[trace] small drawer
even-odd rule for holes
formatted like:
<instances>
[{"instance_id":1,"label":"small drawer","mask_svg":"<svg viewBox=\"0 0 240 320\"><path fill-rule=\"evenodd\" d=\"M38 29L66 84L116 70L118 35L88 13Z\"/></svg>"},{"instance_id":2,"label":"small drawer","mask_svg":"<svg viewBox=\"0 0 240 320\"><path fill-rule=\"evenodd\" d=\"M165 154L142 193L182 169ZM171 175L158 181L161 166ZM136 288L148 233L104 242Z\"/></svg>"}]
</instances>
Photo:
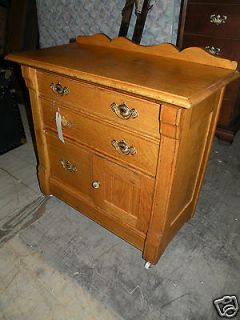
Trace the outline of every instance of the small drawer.
<instances>
[{"instance_id":1,"label":"small drawer","mask_svg":"<svg viewBox=\"0 0 240 320\"><path fill-rule=\"evenodd\" d=\"M200 3L190 4L189 3L186 15L185 33L198 34L207 35L205 36L223 38L240 39L240 35L238 31L240 27L240 5L223 5L210 4L206 5Z\"/></svg>"},{"instance_id":2,"label":"small drawer","mask_svg":"<svg viewBox=\"0 0 240 320\"><path fill-rule=\"evenodd\" d=\"M50 73L45 73L38 71L38 83L40 95L44 96L57 101L62 104L68 105L75 110L81 109L91 114L96 114L101 117L108 120L133 129L159 138L159 117L160 107L158 104L126 95L103 89L93 85L85 84L82 82Z\"/></svg>"},{"instance_id":3,"label":"small drawer","mask_svg":"<svg viewBox=\"0 0 240 320\"><path fill-rule=\"evenodd\" d=\"M153 176L155 176L157 162L159 143L149 141L132 134L104 124L100 121L86 117L76 113L69 109L56 104L54 106L50 103L42 99L41 106L42 106L44 123L46 127L56 130L56 125L55 121L56 115L56 111L59 110L62 118L63 136L92 148L99 152L113 157L119 161L140 169L141 170Z\"/></svg>"},{"instance_id":4,"label":"small drawer","mask_svg":"<svg viewBox=\"0 0 240 320\"><path fill-rule=\"evenodd\" d=\"M64 144L57 139L55 135L47 133L46 135L50 167L50 176L51 178L59 180L66 185L71 187L81 195L88 200L90 199L92 189L91 186L92 178L91 180L92 168L92 154L81 148L76 146L69 142Z\"/></svg>"},{"instance_id":5,"label":"small drawer","mask_svg":"<svg viewBox=\"0 0 240 320\"><path fill-rule=\"evenodd\" d=\"M204 36L197 35L193 35L185 34L183 38L183 48L192 47L200 47L211 53L223 58L231 59L236 61L240 61L240 40L225 39L208 37Z\"/></svg>"}]
</instances>

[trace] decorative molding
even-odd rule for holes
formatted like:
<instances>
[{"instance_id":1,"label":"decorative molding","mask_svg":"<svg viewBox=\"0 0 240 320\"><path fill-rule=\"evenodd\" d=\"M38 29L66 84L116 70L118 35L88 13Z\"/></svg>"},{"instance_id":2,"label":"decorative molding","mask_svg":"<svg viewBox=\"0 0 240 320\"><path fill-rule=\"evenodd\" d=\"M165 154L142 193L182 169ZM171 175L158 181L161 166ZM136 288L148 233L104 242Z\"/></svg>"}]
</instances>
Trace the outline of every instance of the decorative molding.
<instances>
[{"instance_id":1,"label":"decorative molding","mask_svg":"<svg viewBox=\"0 0 240 320\"><path fill-rule=\"evenodd\" d=\"M135 52L145 54L170 58L203 64L211 66L219 67L232 70L236 70L237 66L237 61L231 61L218 57L212 55L200 48L195 47L187 48L181 51L177 47L172 44L168 43L164 43L157 45L149 46L139 45L134 43L130 40L124 37L120 37L113 39L109 38L106 34L99 33L91 36L79 36L75 39L77 43L83 45L88 45L114 49L119 49L131 52Z\"/></svg>"},{"instance_id":2,"label":"decorative molding","mask_svg":"<svg viewBox=\"0 0 240 320\"><path fill-rule=\"evenodd\" d=\"M28 88L29 89L36 90L36 69L34 69L30 67L22 65L21 68L22 74L25 81L26 85Z\"/></svg>"},{"instance_id":3,"label":"decorative molding","mask_svg":"<svg viewBox=\"0 0 240 320\"><path fill-rule=\"evenodd\" d=\"M161 106L160 119L160 135L179 140L180 139L180 135L181 129L180 131L181 116L183 112L182 108L172 107L169 105L163 105Z\"/></svg>"}]
</instances>

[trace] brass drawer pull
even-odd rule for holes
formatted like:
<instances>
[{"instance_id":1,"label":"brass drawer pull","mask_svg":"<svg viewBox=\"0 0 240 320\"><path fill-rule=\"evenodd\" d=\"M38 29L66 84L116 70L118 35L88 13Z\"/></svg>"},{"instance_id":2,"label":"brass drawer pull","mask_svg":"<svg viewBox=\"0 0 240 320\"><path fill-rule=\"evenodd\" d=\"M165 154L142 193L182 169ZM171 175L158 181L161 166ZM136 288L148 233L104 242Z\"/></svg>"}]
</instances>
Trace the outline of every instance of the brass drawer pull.
<instances>
[{"instance_id":1,"label":"brass drawer pull","mask_svg":"<svg viewBox=\"0 0 240 320\"><path fill-rule=\"evenodd\" d=\"M60 163L64 169L70 172L76 172L77 170L76 166L71 163L70 161L66 160L60 160Z\"/></svg>"},{"instance_id":2,"label":"brass drawer pull","mask_svg":"<svg viewBox=\"0 0 240 320\"><path fill-rule=\"evenodd\" d=\"M115 141L117 140L112 140L112 144L113 146L120 154L127 155L131 154L132 155L136 154L137 151L136 151L135 147L131 146L128 146L127 142L125 140Z\"/></svg>"},{"instance_id":3,"label":"brass drawer pull","mask_svg":"<svg viewBox=\"0 0 240 320\"><path fill-rule=\"evenodd\" d=\"M221 49L213 46L205 46L205 50L206 50L211 54L215 55L219 55L221 51Z\"/></svg>"},{"instance_id":4,"label":"brass drawer pull","mask_svg":"<svg viewBox=\"0 0 240 320\"><path fill-rule=\"evenodd\" d=\"M67 120L63 115L61 118L61 121L62 127L69 128L73 127L72 126L72 122Z\"/></svg>"},{"instance_id":5,"label":"brass drawer pull","mask_svg":"<svg viewBox=\"0 0 240 320\"><path fill-rule=\"evenodd\" d=\"M99 189L100 187L100 182L98 181L93 181L92 183L92 187L95 189Z\"/></svg>"},{"instance_id":6,"label":"brass drawer pull","mask_svg":"<svg viewBox=\"0 0 240 320\"><path fill-rule=\"evenodd\" d=\"M116 114L119 118L127 120L127 119L132 118L134 118L133 119L138 117L138 111L135 109L134 108L130 109L125 103L118 105L115 103L114 102L111 106L112 111L116 113Z\"/></svg>"},{"instance_id":7,"label":"brass drawer pull","mask_svg":"<svg viewBox=\"0 0 240 320\"><path fill-rule=\"evenodd\" d=\"M58 95L63 96L69 94L70 91L68 87L63 87L59 82L57 83L51 83L50 85L50 89L51 87L52 91Z\"/></svg>"},{"instance_id":8,"label":"brass drawer pull","mask_svg":"<svg viewBox=\"0 0 240 320\"><path fill-rule=\"evenodd\" d=\"M223 15L222 16L218 14L219 15L213 14L210 17L210 22L216 24L214 25L218 26L222 24L225 24L227 19L227 16Z\"/></svg>"}]
</instances>

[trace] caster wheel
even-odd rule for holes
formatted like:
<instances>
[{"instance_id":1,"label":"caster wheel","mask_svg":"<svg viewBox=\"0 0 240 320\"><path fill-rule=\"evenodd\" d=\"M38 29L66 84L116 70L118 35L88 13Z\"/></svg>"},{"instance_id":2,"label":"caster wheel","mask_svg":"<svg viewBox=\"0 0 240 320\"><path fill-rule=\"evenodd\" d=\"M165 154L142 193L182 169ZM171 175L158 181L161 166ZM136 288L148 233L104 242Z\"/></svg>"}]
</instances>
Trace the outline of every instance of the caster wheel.
<instances>
[{"instance_id":1,"label":"caster wheel","mask_svg":"<svg viewBox=\"0 0 240 320\"><path fill-rule=\"evenodd\" d=\"M144 268L148 270L149 269L151 268L151 263L147 261L146 260L144 267Z\"/></svg>"}]
</instances>

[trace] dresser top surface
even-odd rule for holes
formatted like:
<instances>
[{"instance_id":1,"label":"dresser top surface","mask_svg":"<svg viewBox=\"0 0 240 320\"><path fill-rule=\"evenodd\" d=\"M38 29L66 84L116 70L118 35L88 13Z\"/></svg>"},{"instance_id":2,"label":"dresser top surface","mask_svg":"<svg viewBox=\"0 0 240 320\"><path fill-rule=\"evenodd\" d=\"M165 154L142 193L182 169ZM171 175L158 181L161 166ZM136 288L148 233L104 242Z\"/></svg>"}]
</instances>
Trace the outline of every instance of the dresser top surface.
<instances>
[{"instance_id":1,"label":"dresser top surface","mask_svg":"<svg viewBox=\"0 0 240 320\"><path fill-rule=\"evenodd\" d=\"M192 48L179 52L174 46L167 44L149 47L138 46L125 39L121 38L111 41L103 35L99 35L92 37L79 37L76 43L20 53L7 55L7 59L22 64L49 71L58 73L115 89L161 101L178 105L182 107L189 108L225 85L238 76L238 74L235 70L236 64L227 60L218 58L211 56L204 51L198 48Z\"/></svg>"}]
</instances>

